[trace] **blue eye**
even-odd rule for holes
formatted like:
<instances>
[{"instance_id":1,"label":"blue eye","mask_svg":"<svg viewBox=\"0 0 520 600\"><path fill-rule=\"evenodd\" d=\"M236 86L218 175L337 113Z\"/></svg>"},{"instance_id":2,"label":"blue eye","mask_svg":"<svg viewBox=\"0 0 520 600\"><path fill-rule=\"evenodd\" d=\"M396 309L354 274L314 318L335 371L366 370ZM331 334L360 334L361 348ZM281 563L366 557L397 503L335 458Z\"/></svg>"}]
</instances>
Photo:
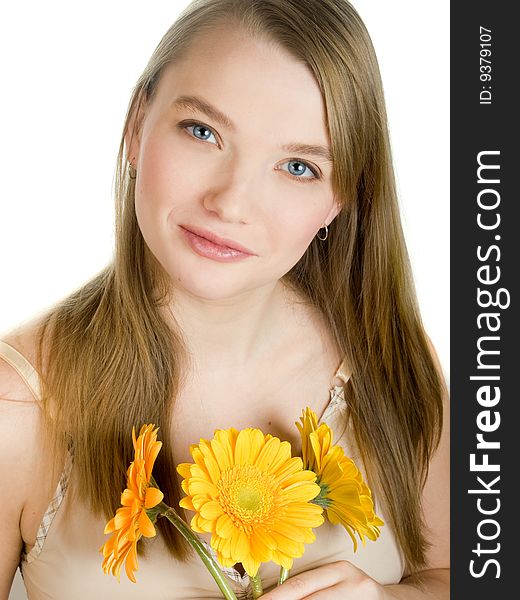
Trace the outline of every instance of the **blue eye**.
<instances>
[{"instance_id":1,"label":"blue eye","mask_svg":"<svg viewBox=\"0 0 520 600\"><path fill-rule=\"evenodd\" d=\"M314 169L307 163L298 159L292 159L282 164L292 165L296 165L296 168L289 166L287 171L292 175L298 180L304 182L320 179L320 178L316 170ZM311 173L304 176L301 174L306 172Z\"/></svg>"},{"instance_id":2,"label":"blue eye","mask_svg":"<svg viewBox=\"0 0 520 600\"><path fill-rule=\"evenodd\" d=\"M196 123L191 123L183 126L186 129L194 128L193 129L192 135L196 138L202 141L208 141L209 137L208 136L214 135L211 129L210 129L204 125ZM200 137L198 136L200 132ZM216 138L215 141L216 143Z\"/></svg>"}]
</instances>

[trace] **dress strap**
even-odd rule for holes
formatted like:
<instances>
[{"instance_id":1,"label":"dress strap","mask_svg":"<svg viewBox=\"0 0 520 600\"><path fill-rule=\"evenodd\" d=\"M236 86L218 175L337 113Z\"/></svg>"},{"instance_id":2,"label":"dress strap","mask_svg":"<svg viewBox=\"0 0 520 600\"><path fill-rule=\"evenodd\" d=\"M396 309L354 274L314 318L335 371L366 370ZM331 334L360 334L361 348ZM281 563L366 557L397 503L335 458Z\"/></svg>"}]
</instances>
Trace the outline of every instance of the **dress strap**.
<instances>
[{"instance_id":1,"label":"dress strap","mask_svg":"<svg viewBox=\"0 0 520 600\"><path fill-rule=\"evenodd\" d=\"M349 380L351 375L347 367L347 365L346 358L344 358L337 370L334 376L340 379L345 383Z\"/></svg>"},{"instance_id":2,"label":"dress strap","mask_svg":"<svg viewBox=\"0 0 520 600\"><path fill-rule=\"evenodd\" d=\"M16 370L25 382L37 402L40 402L40 385L38 373L27 359L11 345L4 341L0 340L0 356Z\"/></svg>"},{"instance_id":3,"label":"dress strap","mask_svg":"<svg viewBox=\"0 0 520 600\"><path fill-rule=\"evenodd\" d=\"M40 554L43 548L50 527L61 505L68 487L73 463L73 446L72 439L67 434L68 450L64 468L53 497L44 514L41 521L37 532L35 545L27 552L25 548L22 550L20 566L23 574L23 568L28 564L35 560ZM40 403L41 398L40 383L38 373L27 359L11 345L0 339L0 356L16 370L25 382L37 402Z\"/></svg>"}]
</instances>

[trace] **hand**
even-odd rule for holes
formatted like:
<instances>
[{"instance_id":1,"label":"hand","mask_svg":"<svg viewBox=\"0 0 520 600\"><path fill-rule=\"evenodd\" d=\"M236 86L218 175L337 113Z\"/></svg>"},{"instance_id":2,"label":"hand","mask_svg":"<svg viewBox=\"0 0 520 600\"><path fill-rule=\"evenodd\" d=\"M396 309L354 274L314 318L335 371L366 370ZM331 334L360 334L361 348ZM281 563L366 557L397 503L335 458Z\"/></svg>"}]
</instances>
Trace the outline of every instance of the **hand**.
<instances>
[{"instance_id":1,"label":"hand","mask_svg":"<svg viewBox=\"0 0 520 600\"><path fill-rule=\"evenodd\" d=\"M389 600L390 598L383 587L361 570L348 561L337 561L299 574L289 578L280 586L262 596L261 600L335 600Z\"/></svg>"}]
</instances>

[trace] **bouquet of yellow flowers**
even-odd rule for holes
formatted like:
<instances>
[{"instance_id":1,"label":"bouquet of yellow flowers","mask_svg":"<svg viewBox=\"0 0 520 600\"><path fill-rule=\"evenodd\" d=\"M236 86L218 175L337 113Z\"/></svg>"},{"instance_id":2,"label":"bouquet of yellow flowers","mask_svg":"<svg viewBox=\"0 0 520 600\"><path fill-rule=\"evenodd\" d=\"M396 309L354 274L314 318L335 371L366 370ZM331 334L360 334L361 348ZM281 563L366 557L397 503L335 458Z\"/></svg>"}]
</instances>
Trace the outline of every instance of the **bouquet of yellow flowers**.
<instances>
[{"instance_id":1,"label":"bouquet of yellow flowers","mask_svg":"<svg viewBox=\"0 0 520 600\"><path fill-rule=\"evenodd\" d=\"M103 554L103 571L119 577L123 562L128 579L136 583L135 573L138 569L137 544L141 537L156 536L155 522L160 517L166 517L194 548L214 578L226 600L237 599L221 569L240 562L249 576L255 598L262 596L262 584L258 572L261 563L272 561L280 566L279 585L287 578L294 559L303 556L305 545L316 539L312 530L324 523L324 515L332 524L341 524L352 538L355 550L357 546L356 534L364 545L366 538L376 540L383 522L375 513L371 493L356 465L333 440L332 430L325 424L318 425L317 415L306 407L297 426L301 436L302 456L292 457L290 443L254 428L216 430L212 440L202 440L189 447L194 463L179 464L176 469L183 479L182 488L186 495L180 502L181 507L195 512L189 527L173 508L163 502L163 495L152 476L153 466L162 445L157 439L157 429L151 424L142 426L138 437L132 432L135 457L127 472L127 487L121 495L121 506L105 528L105 534L112 535L100 550ZM197 534L211 532L212 554Z\"/></svg>"}]
</instances>

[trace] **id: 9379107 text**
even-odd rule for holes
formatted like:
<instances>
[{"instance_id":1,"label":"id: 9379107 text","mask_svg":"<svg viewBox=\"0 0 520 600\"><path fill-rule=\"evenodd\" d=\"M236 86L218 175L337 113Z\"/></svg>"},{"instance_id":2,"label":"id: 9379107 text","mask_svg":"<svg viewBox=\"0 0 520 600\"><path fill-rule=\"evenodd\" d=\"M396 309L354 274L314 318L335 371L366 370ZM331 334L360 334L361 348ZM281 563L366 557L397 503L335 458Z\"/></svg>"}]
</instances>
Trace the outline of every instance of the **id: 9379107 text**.
<instances>
[{"instance_id":1,"label":"id: 9379107 text","mask_svg":"<svg viewBox=\"0 0 520 600\"><path fill-rule=\"evenodd\" d=\"M492 33L490 29L480 26L480 76L481 88L479 98L479 103L482 105L490 105L492 102L492 88L491 84L492 78L492 62L491 58L492 54Z\"/></svg>"}]
</instances>

